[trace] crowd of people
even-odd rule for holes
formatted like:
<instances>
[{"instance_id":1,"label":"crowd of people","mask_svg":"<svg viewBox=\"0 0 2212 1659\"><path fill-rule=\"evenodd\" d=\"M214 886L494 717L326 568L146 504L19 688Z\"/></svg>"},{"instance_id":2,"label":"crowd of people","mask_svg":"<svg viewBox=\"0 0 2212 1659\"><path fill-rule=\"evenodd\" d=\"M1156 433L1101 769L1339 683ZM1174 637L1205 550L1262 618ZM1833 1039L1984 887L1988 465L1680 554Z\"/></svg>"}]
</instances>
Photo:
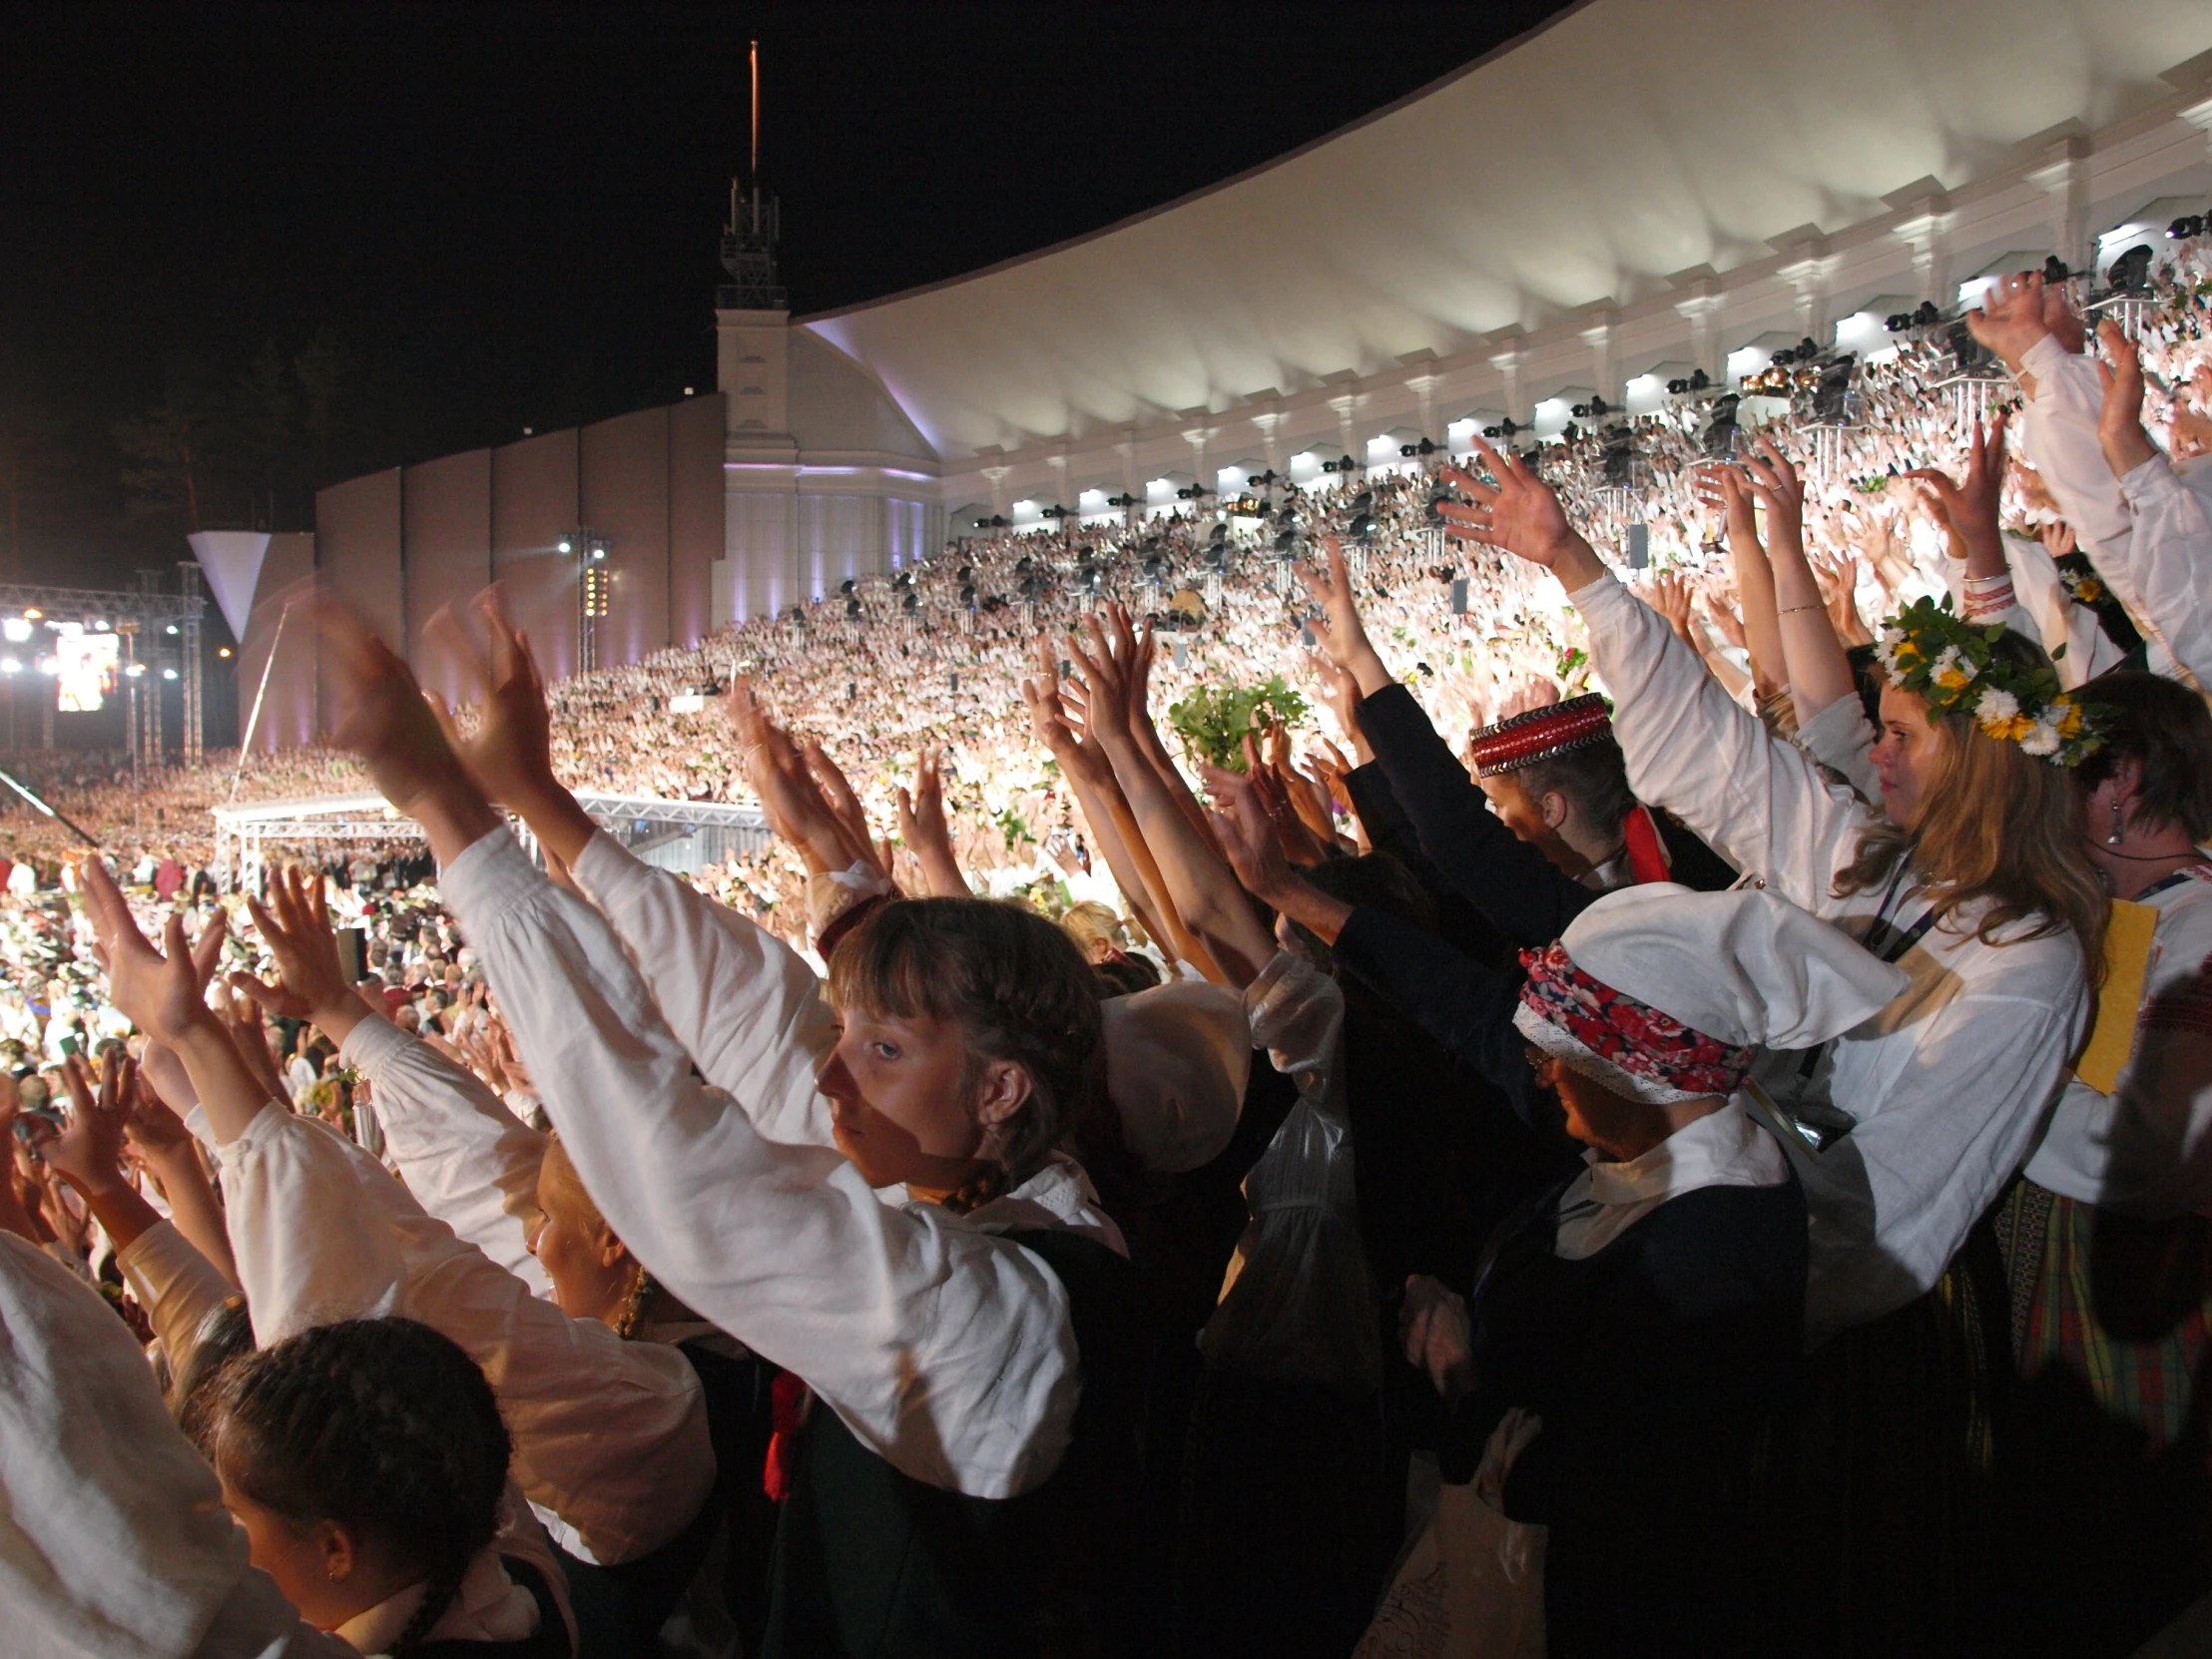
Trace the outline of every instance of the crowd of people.
<instances>
[{"instance_id":1,"label":"crowd of people","mask_svg":"<svg viewBox=\"0 0 2212 1659\"><path fill-rule=\"evenodd\" d=\"M649 662L548 685L489 593L459 622L481 695L449 716L342 604L318 603L324 674L344 714L330 749L250 761L242 797L375 789L419 835L247 874L217 865L201 815L231 774L131 776L110 758L22 756L9 769L116 855L73 850L56 822L7 814L0 1325L14 1366L0 1427L0 1576L38 1654L1149 1654L2128 1653L2212 1588L2212 492L2208 246L2198 238L2100 317L2036 273L1998 282L1955 342L1934 331L1814 407L1820 364L1514 453L1506 439L1159 520L999 537ZM643 862L579 807L575 791L759 802L775 845L687 876ZM1196 691L1284 678L1320 712L1209 737L1174 712Z\"/></svg>"}]
</instances>

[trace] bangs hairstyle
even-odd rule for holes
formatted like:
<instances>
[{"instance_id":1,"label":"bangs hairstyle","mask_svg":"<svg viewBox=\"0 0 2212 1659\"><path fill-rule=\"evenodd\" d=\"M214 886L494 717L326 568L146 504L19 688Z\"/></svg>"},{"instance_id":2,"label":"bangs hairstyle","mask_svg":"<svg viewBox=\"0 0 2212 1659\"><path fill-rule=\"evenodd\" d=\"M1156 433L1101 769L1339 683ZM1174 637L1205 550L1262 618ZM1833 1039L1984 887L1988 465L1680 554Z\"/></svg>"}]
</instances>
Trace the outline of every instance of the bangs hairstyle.
<instances>
[{"instance_id":1,"label":"bangs hairstyle","mask_svg":"<svg viewBox=\"0 0 2212 1659\"><path fill-rule=\"evenodd\" d=\"M1031 1085L1029 1099L1009 1120L991 1129L982 1154L1003 1167L1010 1186L1020 1183L1064 1140L1103 1081L1102 1023L1096 977L1073 941L1058 926L1026 907L987 899L930 897L894 900L871 911L838 943L829 963L830 996L836 1005L900 1019L924 1016L957 1024L967 1051L959 1087L971 1099L984 1065L1001 1059L1021 1066Z\"/></svg>"},{"instance_id":2,"label":"bangs hairstyle","mask_svg":"<svg viewBox=\"0 0 2212 1659\"><path fill-rule=\"evenodd\" d=\"M2203 699L2175 681L2140 671L2114 671L2080 688L2079 699L2092 710L2103 745L2076 768L2075 782L2085 797L2113 775L2119 762L2132 759L2139 768L2139 779L2130 816L2134 825L2148 829L2178 828L2199 844L2212 837L2212 716Z\"/></svg>"},{"instance_id":3,"label":"bangs hairstyle","mask_svg":"<svg viewBox=\"0 0 2212 1659\"><path fill-rule=\"evenodd\" d=\"M1856 859L1835 878L1835 895L1844 897L1886 884L1908 858L1931 896L1938 925L1964 905L1986 904L1973 936L1993 944L1999 931L2026 921L2025 940L2069 929L2079 940L2092 981L2100 976L2108 897L2085 850L2082 795L2069 769L2029 755L2016 743L1987 737L1969 712L1931 718L1940 743L1940 757L1915 823L1908 828L1880 822L1863 834ZM2040 647L2009 631L1991 649L2025 666L2048 666Z\"/></svg>"}]
</instances>

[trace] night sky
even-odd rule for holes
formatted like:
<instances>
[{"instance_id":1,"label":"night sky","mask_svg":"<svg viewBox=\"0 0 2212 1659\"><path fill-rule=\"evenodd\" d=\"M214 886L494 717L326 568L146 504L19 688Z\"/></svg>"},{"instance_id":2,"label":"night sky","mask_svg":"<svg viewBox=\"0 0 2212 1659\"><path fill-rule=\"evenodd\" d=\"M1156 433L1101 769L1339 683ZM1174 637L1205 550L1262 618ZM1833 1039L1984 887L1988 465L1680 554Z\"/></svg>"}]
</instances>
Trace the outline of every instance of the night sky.
<instances>
[{"instance_id":1,"label":"night sky","mask_svg":"<svg viewBox=\"0 0 2212 1659\"><path fill-rule=\"evenodd\" d=\"M785 277L798 313L831 308L956 275L1102 227L1282 154L1425 85L1562 7L1516 0L1466 5L807 6L474 4L45 5L0 11L0 566L19 578L112 582L183 555L184 507L141 479L118 428L168 410L195 438L203 526L311 528L312 488L348 475L666 401L714 379L712 295L727 179L746 165L746 41L763 45L766 183L784 199ZM319 404L302 356L324 364Z\"/></svg>"}]
</instances>

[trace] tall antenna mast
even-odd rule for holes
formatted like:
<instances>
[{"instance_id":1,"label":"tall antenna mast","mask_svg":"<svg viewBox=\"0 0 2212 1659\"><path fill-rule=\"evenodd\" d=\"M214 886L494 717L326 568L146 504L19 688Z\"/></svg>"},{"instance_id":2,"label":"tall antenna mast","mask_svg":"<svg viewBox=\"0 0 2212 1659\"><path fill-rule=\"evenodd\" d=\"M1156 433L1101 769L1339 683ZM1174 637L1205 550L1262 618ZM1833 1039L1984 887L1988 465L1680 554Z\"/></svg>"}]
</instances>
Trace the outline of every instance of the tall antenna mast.
<instances>
[{"instance_id":1,"label":"tall antenna mast","mask_svg":"<svg viewBox=\"0 0 2212 1659\"><path fill-rule=\"evenodd\" d=\"M760 175L761 111L758 39L750 41L749 60L751 99L751 175L744 190L734 178L731 187L730 212L722 243L722 262L731 279L717 289L718 309L785 310L789 301L777 269L780 220L779 204L774 197L764 197Z\"/></svg>"}]
</instances>

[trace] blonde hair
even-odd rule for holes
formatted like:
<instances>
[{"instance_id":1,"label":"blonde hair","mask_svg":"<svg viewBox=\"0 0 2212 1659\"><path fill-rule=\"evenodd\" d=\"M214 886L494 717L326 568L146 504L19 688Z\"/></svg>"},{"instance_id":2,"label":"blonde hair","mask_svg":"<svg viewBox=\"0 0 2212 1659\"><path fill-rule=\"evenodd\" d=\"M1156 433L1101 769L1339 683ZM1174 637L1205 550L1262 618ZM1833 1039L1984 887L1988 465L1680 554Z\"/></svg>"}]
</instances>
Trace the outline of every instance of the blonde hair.
<instances>
[{"instance_id":1,"label":"blonde hair","mask_svg":"<svg viewBox=\"0 0 2212 1659\"><path fill-rule=\"evenodd\" d=\"M1087 900L1072 904L1059 919L1059 926L1087 953L1101 943L1119 948L1125 935L1123 920L1112 908L1096 900Z\"/></svg>"},{"instance_id":2,"label":"blonde hair","mask_svg":"<svg viewBox=\"0 0 2212 1659\"><path fill-rule=\"evenodd\" d=\"M2101 976L2103 932L2109 911L2107 895L2083 847L2084 822L2081 799L2070 771L2029 755L2015 743L1987 737L1968 713L1931 718L1940 748L1937 766L1911 827L1880 823L1863 833L1855 860L1836 876L1833 892L1844 897L1884 884L1908 861L1931 897L1938 925L1967 905L1986 904L1973 935L1985 943L2001 943L1996 933L2022 922L2032 923L2016 939L2033 939L2069 929L2079 941L2092 982ZM2041 656L2030 643L2008 634L1997 646Z\"/></svg>"}]
</instances>

